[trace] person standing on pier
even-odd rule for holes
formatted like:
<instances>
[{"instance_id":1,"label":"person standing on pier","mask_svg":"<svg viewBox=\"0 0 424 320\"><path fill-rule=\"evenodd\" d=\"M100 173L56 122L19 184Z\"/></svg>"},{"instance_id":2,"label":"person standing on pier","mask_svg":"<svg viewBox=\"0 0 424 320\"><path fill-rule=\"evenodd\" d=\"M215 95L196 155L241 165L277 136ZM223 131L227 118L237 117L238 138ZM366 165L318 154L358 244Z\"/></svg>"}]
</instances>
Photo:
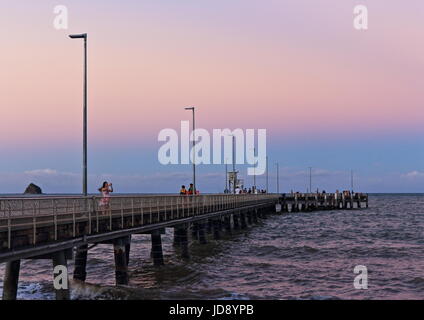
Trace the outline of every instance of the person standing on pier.
<instances>
[{"instance_id":1,"label":"person standing on pier","mask_svg":"<svg viewBox=\"0 0 424 320\"><path fill-rule=\"evenodd\" d=\"M194 187L193 183L190 183L190 186L188 190L188 195L192 195L195 194L194 191Z\"/></svg>"},{"instance_id":2,"label":"person standing on pier","mask_svg":"<svg viewBox=\"0 0 424 320\"><path fill-rule=\"evenodd\" d=\"M182 185L181 189L180 190L180 195L186 195L187 193L187 191L185 185Z\"/></svg>"},{"instance_id":3,"label":"person standing on pier","mask_svg":"<svg viewBox=\"0 0 424 320\"><path fill-rule=\"evenodd\" d=\"M104 215L106 212L107 209L108 211L110 204L110 193L114 191L113 190L112 183L108 183L107 181L104 181L102 187L101 187L98 189L101 193L102 194L102 198L100 201L100 209L101 207Z\"/></svg>"}]
</instances>

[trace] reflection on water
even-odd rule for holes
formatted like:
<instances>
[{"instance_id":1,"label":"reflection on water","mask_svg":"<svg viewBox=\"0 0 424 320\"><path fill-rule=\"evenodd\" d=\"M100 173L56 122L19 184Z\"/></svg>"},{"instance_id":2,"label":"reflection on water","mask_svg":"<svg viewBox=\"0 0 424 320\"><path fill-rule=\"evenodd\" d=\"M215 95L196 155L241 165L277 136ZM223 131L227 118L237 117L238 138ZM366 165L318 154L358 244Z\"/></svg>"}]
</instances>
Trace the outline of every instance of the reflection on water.
<instances>
[{"instance_id":1,"label":"reflection on water","mask_svg":"<svg viewBox=\"0 0 424 320\"><path fill-rule=\"evenodd\" d=\"M245 231L235 232L218 241L211 240L207 245L201 245L194 241L190 243L191 258L189 262L180 259L178 251L172 245L172 228L163 237L165 267L154 267L150 255L150 237L146 235L135 235L131 244L130 273L130 285L126 287L115 287L113 254L112 245L98 245L89 252L87 284L72 283L72 294L74 299L378 299L424 299L424 231L423 195L381 195L370 197L370 208L365 210L328 211L279 215L272 215ZM19 299L52 299L51 262L47 260L27 261L22 262L19 292ZM353 268L357 265L367 265L369 278L369 290L356 290L353 286ZM0 265L0 275L3 275L4 265Z\"/></svg>"}]
</instances>

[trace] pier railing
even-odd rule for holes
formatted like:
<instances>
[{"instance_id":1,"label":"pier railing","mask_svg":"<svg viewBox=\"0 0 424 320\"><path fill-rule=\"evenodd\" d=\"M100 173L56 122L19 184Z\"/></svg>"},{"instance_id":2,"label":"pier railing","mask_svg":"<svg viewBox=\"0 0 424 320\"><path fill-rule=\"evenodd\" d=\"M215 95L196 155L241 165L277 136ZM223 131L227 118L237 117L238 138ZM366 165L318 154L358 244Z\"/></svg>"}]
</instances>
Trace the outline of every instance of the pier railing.
<instances>
[{"instance_id":1,"label":"pier railing","mask_svg":"<svg viewBox=\"0 0 424 320\"><path fill-rule=\"evenodd\" d=\"M41 241L41 233L48 233L45 239L54 240L67 239L83 235L141 226L201 215L209 213L250 206L276 202L282 197L278 194L215 194L189 196L181 195L146 195L114 196L110 197L107 205L101 196L84 197L80 196L72 197L73 196L61 197L48 196L29 198L25 197L19 198L0 198L0 250L11 249L19 243L19 234L26 234L26 239L30 238L29 243L24 243L34 245ZM80 225L84 225L84 230L80 230Z\"/></svg>"}]
</instances>

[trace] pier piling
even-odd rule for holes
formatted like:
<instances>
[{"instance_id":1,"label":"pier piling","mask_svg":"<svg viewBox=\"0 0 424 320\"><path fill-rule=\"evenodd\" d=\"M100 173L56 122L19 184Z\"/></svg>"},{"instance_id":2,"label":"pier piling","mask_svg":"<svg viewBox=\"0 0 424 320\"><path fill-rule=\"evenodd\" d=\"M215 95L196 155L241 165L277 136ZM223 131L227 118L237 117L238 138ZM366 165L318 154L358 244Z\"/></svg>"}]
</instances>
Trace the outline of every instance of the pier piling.
<instances>
[{"instance_id":1,"label":"pier piling","mask_svg":"<svg viewBox=\"0 0 424 320\"><path fill-rule=\"evenodd\" d=\"M215 240L217 240L221 239L220 233L221 231L221 225L219 220L218 219L214 219L216 220L213 220L213 236Z\"/></svg>"},{"instance_id":2,"label":"pier piling","mask_svg":"<svg viewBox=\"0 0 424 320\"><path fill-rule=\"evenodd\" d=\"M247 220L249 225L252 225L252 212L248 212L247 215Z\"/></svg>"},{"instance_id":3,"label":"pier piling","mask_svg":"<svg viewBox=\"0 0 424 320\"><path fill-rule=\"evenodd\" d=\"M153 231L152 230L151 237L152 247L151 249L153 260L155 266L159 266L164 265L163 252L162 246L161 233L157 230Z\"/></svg>"},{"instance_id":4,"label":"pier piling","mask_svg":"<svg viewBox=\"0 0 424 320\"><path fill-rule=\"evenodd\" d=\"M6 263L6 267L5 272L3 284L3 294L2 299L5 300L16 300L17 294L19 277L20 269L20 260L13 260L15 261L10 261Z\"/></svg>"},{"instance_id":5,"label":"pier piling","mask_svg":"<svg viewBox=\"0 0 424 320\"><path fill-rule=\"evenodd\" d=\"M131 242L131 234L130 237L129 235L126 243L125 246L126 261L127 267L129 264L130 258Z\"/></svg>"},{"instance_id":6,"label":"pier piling","mask_svg":"<svg viewBox=\"0 0 424 320\"><path fill-rule=\"evenodd\" d=\"M224 219L224 227L227 232L227 233L231 234L231 221L230 216L225 216Z\"/></svg>"},{"instance_id":7,"label":"pier piling","mask_svg":"<svg viewBox=\"0 0 424 320\"><path fill-rule=\"evenodd\" d=\"M199 235L198 234L198 225L197 223L193 223L192 228L192 238L196 240L198 240Z\"/></svg>"},{"instance_id":8,"label":"pier piling","mask_svg":"<svg viewBox=\"0 0 424 320\"><path fill-rule=\"evenodd\" d=\"M74 267L74 269L73 278L76 280L83 281L83 283L86 279L86 269L88 250L88 246L87 244L76 248Z\"/></svg>"},{"instance_id":9,"label":"pier piling","mask_svg":"<svg viewBox=\"0 0 424 320\"><path fill-rule=\"evenodd\" d=\"M241 212L240 215L241 229L246 229L247 227L245 213Z\"/></svg>"},{"instance_id":10,"label":"pier piling","mask_svg":"<svg viewBox=\"0 0 424 320\"><path fill-rule=\"evenodd\" d=\"M188 246L188 228L186 227L180 227L179 233L180 235L180 239L181 255L183 259L188 259L190 258Z\"/></svg>"},{"instance_id":11,"label":"pier piling","mask_svg":"<svg viewBox=\"0 0 424 320\"><path fill-rule=\"evenodd\" d=\"M173 236L174 234L173 241L173 246L178 247L180 246L180 239L181 241L180 237L179 230L177 227L174 227L174 231Z\"/></svg>"},{"instance_id":12,"label":"pier piling","mask_svg":"<svg viewBox=\"0 0 424 320\"><path fill-rule=\"evenodd\" d=\"M65 249L60 251L56 252L52 255L53 269L57 266L65 266L66 269L67 267L67 260L66 253ZM56 289L55 290L56 300L70 300L70 296L69 281L70 280L66 279L67 284L66 287L68 288Z\"/></svg>"},{"instance_id":13,"label":"pier piling","mask_svg":"<svg viewBox=\"0 0 424 320\"><path fill-rule=\"evenodd\" d=\"M119 239L114 239L113 244L114 248L115 270L115 274L116 284L119 285L128 285L128 271L126 259L126 253L125 246L126 246L125 242L123 238L117 238Z\"/></svg>"},{"instance_id":14,"label":"pier piling","mask_svg":"<svg viewBox=\"0 0 424 320\"><path fill-rule=\"evenodd\" d=\"M203 221L199 223L199 240L200 244L206 244L207 242L206 238L205 225L205 221L204 223Z\"/></svg>"},{"instance_id":15,"label":"pier piling","mask_svg":"<svg viewBox=\"0 0 424 320\"><path fill-rule=\"evenodd\" d=\"M241 229L240 228L239 220L239 216L238 214L234 214L232 215L233 219L233 226L235 230Z\"/></svg>"}]
</instances>

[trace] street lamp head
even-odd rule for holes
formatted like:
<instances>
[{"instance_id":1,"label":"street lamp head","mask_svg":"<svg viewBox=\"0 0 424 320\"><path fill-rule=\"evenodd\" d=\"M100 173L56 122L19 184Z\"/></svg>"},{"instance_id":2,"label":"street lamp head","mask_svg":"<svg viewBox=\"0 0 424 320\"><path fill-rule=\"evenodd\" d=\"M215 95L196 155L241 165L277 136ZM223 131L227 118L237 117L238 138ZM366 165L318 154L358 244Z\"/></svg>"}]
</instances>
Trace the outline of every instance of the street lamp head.
<instances>
[{"instance_id":1,"label":"street lamp head","mask_svg":"<svg viewBox=\"0 0 424 320\"><path fill-rule=\"evenodd\" d=\"M78 39L82 38L85 39L87 38L87 34L85 33L83 34L76 34L70 35L68 36L72 39Z\"/></svg>"},{"instance_id":2,"label":"street lamp head","mask_svg":"<svg viewBox=\"0 0 424 320\"><path fill-rule=\"evenodd\" d=\"M196 108L192 107L186 107L185 110L193 110Z\"/></svg>"}]
</instances>

